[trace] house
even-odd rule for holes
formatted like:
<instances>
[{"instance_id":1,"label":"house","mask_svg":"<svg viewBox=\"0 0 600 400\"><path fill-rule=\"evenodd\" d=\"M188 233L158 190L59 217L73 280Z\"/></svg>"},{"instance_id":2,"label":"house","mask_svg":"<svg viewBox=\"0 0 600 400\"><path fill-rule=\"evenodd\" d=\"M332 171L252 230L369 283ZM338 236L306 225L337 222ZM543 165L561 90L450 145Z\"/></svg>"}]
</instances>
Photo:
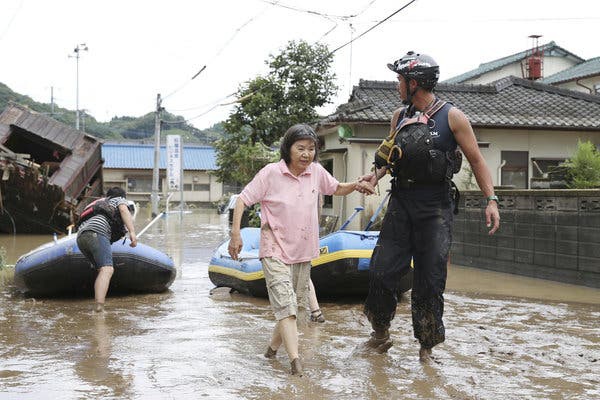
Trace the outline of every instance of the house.
<instances>
[{"instance_id":1,"label":"house","mask_svg":"<svg viewBox=\"0 0 600 400\"><path fill-rule=\"evenodd\" d=\"M140 202L149 202L152 190L154 159L154 145L148 144L113 142L107 142L102 145L104 184L105 190L110 187L115 186L126 188L128 199ZM223 193L223 184L219 182L209 173L217 169L215 151L213 147L188 144L184 144L182 153L183 165L183 203L190 203L201 206L210 206L221 198ZM163 143L160 147L159 182L159 192L162 200L169 196L166 183L166 147ZM171 198L171 202L180 203L180 192L176 192Z\"/></svg>"},{"instance_id":2,"label":"house","mask_svg":"<svg viewBox=\"0 0 600 400\"><path fill-rule=\"evenodd\" d=\"M598 95L600 94L600 57L596 57L575 65L565 70L558 72L543 79L542 82L566 89L580 91L586 93Z\"/></svg>"},{"instance_id":3,"label":"house","mask_svg":"<svg viewBox=\"0 0 600 400\"><path fill-rule=\"evenodd\" d=\"M553 166L572 156L579 140L600 144L600 96L592 95L560 88L540 82L509 76L487 84L455 84L441 83L436 86L435 92L438 97L454 104L464 112L471 122L480 147L492 175L494 185L528 189L536 184L536 178L541 178ZM318 123L317 132L323 143L320 159L324 166L340 181L352 180L371 171L374 153L381 140L388 134L390 120L394 111L400 104L395 82L362 80L355 86L348 102L339 106L335 112ZM380 196L365 196L354 194L344 197L326 198L324 214L338 215L341 221L348 217L355 207L361 206L365 208L361 221L354 220L350 225L351 229L362 227L377 208L389 186L389 177L383 179L379 186ZM463 162L463 168L454 180L461 188L474 188L475 182L468 172L467 163Z\"/></svg>"},{"instance_id":4,"label":"house","mask_svg":"<svg viewBox=\"0 0 600 400\"><path fill-rule=\"evenodd\" d=\"M25 106L11 102L0 115L0 200L0 232L13 233L66 233L90 198L100 196L102 188L102 173L101 142L93 137L61 123L46 115L34 111Z\"/></svg>"},{"instance_id":5,"label":"house","mask_svg":"<svg viewBox=\"0 0 600 400\"><path fill-rule=\"evenodd\" d=\"M480 64L479 67L459 75L443 81L443 83L452 84L487 84L508 76L514 76L534 80L545 78L569 69L577 65L585 62L585 60L559 46L553 41L544 45L523 51L492 61Z\"/></svg>"},{"instance_id":6,"label":"house","mask_svg":"<svg viewBox=\"0 0 600 400\"><path fill-rule=\"evenodd\" d=\"M559 46L553 41L544 45L527 50L492 61L480 64L479 67L443 81L443 83L453 84L457 83L468 84L487 84L507 76L514 76L532 80L536 80L562 88L578 91L589 94L600 94L600 57L585 60Z\"/></svg>"}]
</instances>

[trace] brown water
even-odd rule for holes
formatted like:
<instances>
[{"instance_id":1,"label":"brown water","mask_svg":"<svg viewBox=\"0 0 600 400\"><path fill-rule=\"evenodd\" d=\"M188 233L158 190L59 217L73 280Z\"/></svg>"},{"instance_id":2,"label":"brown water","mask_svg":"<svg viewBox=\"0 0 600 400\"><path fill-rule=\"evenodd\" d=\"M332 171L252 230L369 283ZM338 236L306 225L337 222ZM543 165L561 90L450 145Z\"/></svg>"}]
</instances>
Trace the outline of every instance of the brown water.
<instances>
[{"instance_id":1,"label":"brown water","mask_svg":"<svg viewBox=\"0 0 600 400\"><path fill-rule=\"evenodd\" d=\"M395 344L387 355L364 355L356 350L369 334L369 325L361 313L361 301L321 304L327 320L325 324L303 323L301 327L301 347L306 373L302 379L288 375L289 363L283 349L273 362L262 357L274 324L267 301L218 290L211 295L207 267L213 249L227 235L227 221L212 213L174 214L158 221L139 240L171 255L178 266L178 276L168 293L108 298L105 317L92 314L92 299L33 300L16 293L10 282L0 285L0 399L123 399L175 398L258 399L316 398L325 399L587 399L600 398L600 290L591 289L455 266L450 268L445 313L447 341L433 350L437 361L423 366L417 359L417 344L412 336L409 300L401 301L391 331ZM7 249L9 263L15 263L17 256L50 239L45 236L0 236L0 245ZM138 230L149 221L137 221Z\"/></svg>"}]
</instances>

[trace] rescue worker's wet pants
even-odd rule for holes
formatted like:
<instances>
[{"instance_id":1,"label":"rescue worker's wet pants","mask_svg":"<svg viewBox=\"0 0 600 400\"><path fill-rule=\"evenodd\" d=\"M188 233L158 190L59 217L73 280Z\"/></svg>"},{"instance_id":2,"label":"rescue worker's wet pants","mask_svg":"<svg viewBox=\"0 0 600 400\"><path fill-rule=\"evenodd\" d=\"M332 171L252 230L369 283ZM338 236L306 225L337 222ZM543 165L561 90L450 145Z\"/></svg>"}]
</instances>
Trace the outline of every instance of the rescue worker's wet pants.
<instances>
[{"instance_id":1,"label":"rescue worker's wet pants","mask_svg":"<svg viewBox=\"0 0 600 400\"><path fill-rule=\"evenodd\" d=\"M453 217L453 205L448 191L444 190L428 196L409 190L393 191L383 223L379 238L370 262L370 282L369 293L363 310L376 332L386 331L395 315L400 278L409 271L412 257L414 266L414 275L411 298L412 319L414 334L423 348L429 349L445 340L445 331L442 319L444 303L443 295L447 276L447 263L451 242L451 229Z\"/></svg>"}]
</instances>

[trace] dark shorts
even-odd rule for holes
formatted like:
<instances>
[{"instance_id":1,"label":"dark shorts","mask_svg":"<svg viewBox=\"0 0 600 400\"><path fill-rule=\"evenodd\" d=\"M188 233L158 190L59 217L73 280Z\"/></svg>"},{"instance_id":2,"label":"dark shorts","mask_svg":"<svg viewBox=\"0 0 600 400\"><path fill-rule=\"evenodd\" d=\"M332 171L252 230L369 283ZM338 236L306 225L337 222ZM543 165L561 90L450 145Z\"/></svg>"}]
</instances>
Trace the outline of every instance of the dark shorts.
<instances>
[{"instance_id":1,"label":"dark shorts","mask_svg":"<svg viewBox=\"0 0 600 400\"><path fill-rule=\"evenodd\" d=\"M77 238L77 244L81 252L97 269L105 266L113 266L112 251L111 244L108 238L93 231L84 231L79 234Z\"/></svg>"}]
</instances>

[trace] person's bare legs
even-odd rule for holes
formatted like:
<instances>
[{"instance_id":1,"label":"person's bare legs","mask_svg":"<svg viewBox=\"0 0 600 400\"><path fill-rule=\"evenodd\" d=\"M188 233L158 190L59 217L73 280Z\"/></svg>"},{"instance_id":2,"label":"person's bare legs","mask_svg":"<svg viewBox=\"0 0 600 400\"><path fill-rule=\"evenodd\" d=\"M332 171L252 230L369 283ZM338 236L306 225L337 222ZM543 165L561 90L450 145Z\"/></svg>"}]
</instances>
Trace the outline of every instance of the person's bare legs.
<instances>
[{"instance_id":1,"label":"person's bare legs","mask_svg":"<svg viewBox=\"0 0 600 400\"><path fill-rule=\"evenodd\" d=\"M276 328L279 332L279 336L288 354L290 361L299 357L298 334L296 320L296 316L289 316L277 322Z\"/></svg>"},{"instance_id":2,"label":"person's bare legs","mask_svg":"<svg viewBox=\"0 0 600 400\"><path fill-rule=\"evenodd\" d=\"M325 319L320 309L316 294L316 291L312 279L309 279L308 302L309 302L310 316L311 321L316 322L325 322Z\"/></svg>"},{"instance_id":3,"label":"person's bare legs","mask_svg":"<svg viewBox=\"0 0 600 400\"><path fill-rule=\"evenodd\" d=\"M274 357L279 346L283 343L291 363L293 375L302 375L302 368L299 357L298 333L296 316L292 315L277 322L272 337L270 344L265 357L270 358Z\"/></svg>"},{"instance_id":4,"label":"person's bare legs","mask_svg":"<svg viewBox=\"0 0 600 400\"><path fill-rule=\"evenodd\" d=\"M282 343L282 337L280 333L279 326L279 322L277 322L273 331L271 341L265 355L266 358L274 358L276 355L277 350L278 350Z\"/></svg>"},{"instance_id":5,"label":"person's bare legs","mask_svg":"<svg viewBox=\"0 0 600 400\"><path fill-rule=\"evenodd\" d=\"M100 268L94 284L95 298L96 306L94 311L101 312L104 310L104 306L106 295L107 294L111 278L115 269L111 266L104 266Z\"/></svg>"}]
</instances>

